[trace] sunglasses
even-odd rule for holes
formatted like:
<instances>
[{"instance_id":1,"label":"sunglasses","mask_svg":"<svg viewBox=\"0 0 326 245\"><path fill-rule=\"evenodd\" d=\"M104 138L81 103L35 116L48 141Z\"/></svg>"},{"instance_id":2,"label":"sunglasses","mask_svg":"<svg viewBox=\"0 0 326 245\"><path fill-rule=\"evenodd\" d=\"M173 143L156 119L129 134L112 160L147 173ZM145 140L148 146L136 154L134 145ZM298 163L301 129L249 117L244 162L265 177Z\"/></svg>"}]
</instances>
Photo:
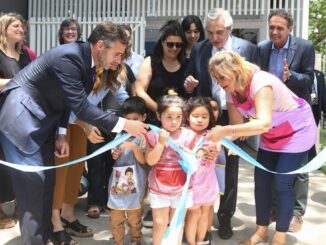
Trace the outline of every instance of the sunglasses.
<instances>
[{"instance_id":1,"label":"sunglasses","mask_svg":"<svg viewBox=\"0 0 326 245\"><path fill-rule=\"evenodd\" d=\"M166 46L169 48L173 48L174 46L178 49L182 48L183 44L180 42L166 42Z\"/></svg>"}]
</instances>

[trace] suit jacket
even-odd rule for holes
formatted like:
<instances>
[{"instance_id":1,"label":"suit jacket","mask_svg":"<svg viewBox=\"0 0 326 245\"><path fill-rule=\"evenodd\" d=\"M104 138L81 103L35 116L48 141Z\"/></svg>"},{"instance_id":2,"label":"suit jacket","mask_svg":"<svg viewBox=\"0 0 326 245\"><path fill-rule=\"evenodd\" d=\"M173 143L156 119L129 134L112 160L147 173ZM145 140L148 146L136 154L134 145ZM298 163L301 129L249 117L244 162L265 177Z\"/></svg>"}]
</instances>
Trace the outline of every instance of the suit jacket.
<instances>
[{"instance_id":1,"label":"suit jacket","mask_svg":"<svg viewBox=\"0 0 326 245\"><path fill-rule=\"evenodd\" d=\"M317 82L317 86L318 100L319 118L317 119L320 119L321 112L324 112L325 115L326 111L326 92L325 77L324 73L318 70L314 70Z\"/></svg>"},{"instance_id":2,"label":"suit jacket","mask_svg":"<svg viewBox=\"0 0 326 245\"><path fill-rule=\"evenodd\" d=\"M209 60L212 55L212 43L207 39L195 44L192 48L191 54L187 68L185 73L185 77L191 75L200 82L199 83L195 91L195 95L206 96L212 96L212 82L211 77L208 70L208 66ZM258 52L256 46L248 41L232 36L232 50L240 55L250 62L257 62L257 58Z\"/></svg>"},{"instance_id":3,"label":"suit jacket","mask_svg":"<svg viewBox=\"0 0 326 245\"><path fill-rule=\"evenodd\" d=\"M292 91L299 97L303 98L310 103L311 101L310 93L312 84L314 77L315 52L312 43L306 40L299 38L290 35L288 52L286 57L289 68L291 71L291 75L290 79L285 82L288 88ZM258 44L259 55L258 62L262 70L268 71L271 51L272 45L272 41L268 40L264 40Z\"/></svg>"},{"instance_id":4,"label":"suit jacket","mask_svg":"<svg viewBox=\"0 0 326 245\"><path fill-rule=\"evenodd\" d=\"M0 131L15 145L24 153L32 154L39 150L45 142L51 138L55 137L55 131L60 121L62 126L67 126L70 108L78 118L90 124L105 128L111 131L118 121L118 117L109 113L103 111L88 102L87 97L93 87L94 77L91 67L92 57L89 43L76 42L71 44L61 45L48 51L18 73L3 89L0 95Z\"/></svg>"}]
</instances>

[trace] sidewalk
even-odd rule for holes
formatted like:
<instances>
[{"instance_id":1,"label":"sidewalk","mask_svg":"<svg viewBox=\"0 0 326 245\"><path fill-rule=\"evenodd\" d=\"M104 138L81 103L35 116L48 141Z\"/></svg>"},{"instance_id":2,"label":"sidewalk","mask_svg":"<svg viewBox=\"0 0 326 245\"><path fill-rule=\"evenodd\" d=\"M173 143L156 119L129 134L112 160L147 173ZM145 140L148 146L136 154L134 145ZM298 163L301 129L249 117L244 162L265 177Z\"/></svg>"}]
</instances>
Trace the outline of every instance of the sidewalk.
<instances>
[{"instance_id":1,"label":"sidewalk","mask_svg":"<svg viewBox=\"0 0 326 245\"><path fill-rule=\"evenodd\" d=\"M289 245L297 244L304 245L318 245L325 244L326 218L326 184L325 186L326 176L319 171L315 171L310 174L310 184L308 205L304 219L303 230L297 233L288 233L287 240ZM239 185L237 209L232 221L234 229L234 236L229 240L225 241L218 238L216 230L216 227L213 227L213 244L237 245L242 240L247 238L252 235L255 229L255 209L254 200L253 167L240 159L239 180ZM110 225L108 221L108 213L102 214L99 219L89 219L85 214L86 198L81 198L77 208L77 216L81 223L89 225L96 232L93 238L75 238L82 245L113 245L113 241L111 238ZM19 228L17 224L15 228L4 230L0 230L0 245L20 245ZM152 230L147 228L143 228L144 239L142 244L147 245L151 244L151 234ZM270 227L270 232L269 237L272 238L275 222ZM11 203L6 206L6 211L13 212ZM215 219L214 224L216 226L217 223ZM218 202L215 206L218 207ZM148 209L148 204L145 208Z\"/></svg>"}]
</instances>

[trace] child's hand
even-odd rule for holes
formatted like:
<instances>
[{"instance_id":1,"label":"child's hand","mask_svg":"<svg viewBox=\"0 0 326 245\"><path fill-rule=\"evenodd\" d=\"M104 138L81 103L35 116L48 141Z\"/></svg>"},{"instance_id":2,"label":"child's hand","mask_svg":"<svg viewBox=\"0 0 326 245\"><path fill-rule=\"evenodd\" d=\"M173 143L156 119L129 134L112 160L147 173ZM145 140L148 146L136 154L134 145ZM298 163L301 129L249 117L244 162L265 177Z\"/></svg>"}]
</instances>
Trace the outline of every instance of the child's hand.
<instances>
[{"instance_id":1,"label":"child's hand","mask_svg":"<svg viewBox=\"0 0 326 245\"><path fill-rule=\"evenodd\" d=\"M119 149L116 149L112 150L112 158L115 160L117 160L119 157L122 151Z\"/></svg>"},{"instance_id":2,"label":"child's hand","mask_svg":"<svg viewBox=\"0 0 326 245\"><path fill-rule=\"evenodd\" d=\"M221 145L218 143L212 142L208 142L207 146L206 147L207 152L204 157L206 160L211 161L212 161L217 158L220 153L221 149Z\"/></svg>"},{"instance_id":3,"label":"child's hand","mask_svg":"<svg viewBox=\"0 0 326 245\"><path fill-rule=\"evenodd\" d=\"M169 136L169 132L165 131L167 130L161 129L160 132L158 141L161 145L165 145L167 142Z\"/></svg>"},{"instance_id":4,"label":"child's hand","mask_svg":"<svg viewBox=\"0 0 326 245\"><path fill-rule=\"evenodd\" d=\"M133 142L124 142L124 143L120 145L119 150L120 148L121 152L127 149L132 149L137 145Z\"/></svg>"}]
</instances>

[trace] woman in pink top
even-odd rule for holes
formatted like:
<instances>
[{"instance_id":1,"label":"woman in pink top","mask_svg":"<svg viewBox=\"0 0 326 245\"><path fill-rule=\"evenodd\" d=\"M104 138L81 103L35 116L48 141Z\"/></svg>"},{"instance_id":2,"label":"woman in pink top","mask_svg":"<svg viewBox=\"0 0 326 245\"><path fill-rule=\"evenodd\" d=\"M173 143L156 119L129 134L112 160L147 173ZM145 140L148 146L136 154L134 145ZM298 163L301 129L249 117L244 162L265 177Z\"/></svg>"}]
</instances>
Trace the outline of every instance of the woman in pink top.
<instances>
[{"instance_id":1,"label":"woman in pink top","mask_svg":"<svg viewBox=\"0 0 326 245\"><path fill-rule=\"evenodd\" d=\"M316 127L310 106L303 99L299 98L288 89L283 82L273 75L260 70L257 66L245 61L236 53L228 51L219 52L210 59L209 66L210 74L227 93L227 104L231 123L237 124L212 129L207 138L218 142L224 136L240 137L261 134L261 139L257 157L257 161L270 170L278 172L288 172L298 169L303 164L309 149L316 143ZM257 224L256 232L248 239L239 244L249 245L267 242L269 219L272 203L272 186L277 196L276 229L271 244L276 245L286 244L286 234L292 217L294 202L293 186L295 175L273 174L255 167L255 193ZM249 121L243 123L243 116Z\"/></svg>"}]
</instances>

